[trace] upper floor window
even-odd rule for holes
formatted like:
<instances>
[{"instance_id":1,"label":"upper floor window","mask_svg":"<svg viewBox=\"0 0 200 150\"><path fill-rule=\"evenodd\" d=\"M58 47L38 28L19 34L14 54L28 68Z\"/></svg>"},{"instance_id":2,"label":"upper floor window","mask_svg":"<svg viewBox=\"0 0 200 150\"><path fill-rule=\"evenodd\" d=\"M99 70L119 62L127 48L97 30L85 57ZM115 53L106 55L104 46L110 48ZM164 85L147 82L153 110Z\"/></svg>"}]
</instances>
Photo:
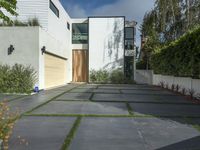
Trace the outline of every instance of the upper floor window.
<instances>
[{"instance_id":1,"label":"upper floor window","mask_svg":"<svg viewBox=\"0 0 200 150\"><path fill-rule=\"evenodd\" d=\"M125 30L125 38L128 39L134 39L134 28L132 27L126 27Z\"/></svg>"},{"instance_id":2,"label":"upper floor window","mask_svg":"<svg viewBox=\"0 0 200 150\"><path fill-rule=\"evenodd\" d=\"M72 44L88 44L88 24L86 23L73 23L72 26Z\"/></svg>"},{"instance_id":3,"label":"upper floor window","mask_svg":"<svg viewBox=\"0 0 200 150\"><path fill-rule=\"evenodd\" d=\"M70 26L69 22L67 22L67 26L68 30L70 30Z\"/></svg>"},{"instance_id":4,"label":"upper floor window","mask_svg":"<svg viewBox=\"0 0 200 150\"><path fill-rule=\"evenodd\" d=\"M59 10L58 9L51 0L50 1L50 8L57 17L59 18Z\"/></svg>"}]
</instances>

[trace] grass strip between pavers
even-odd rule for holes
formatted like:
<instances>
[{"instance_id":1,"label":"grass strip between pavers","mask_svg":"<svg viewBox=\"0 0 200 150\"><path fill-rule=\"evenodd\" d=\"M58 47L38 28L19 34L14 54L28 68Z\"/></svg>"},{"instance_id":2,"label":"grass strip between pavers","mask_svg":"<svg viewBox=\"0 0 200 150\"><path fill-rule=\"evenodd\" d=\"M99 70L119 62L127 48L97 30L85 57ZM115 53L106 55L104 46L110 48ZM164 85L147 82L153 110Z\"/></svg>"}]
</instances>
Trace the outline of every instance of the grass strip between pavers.
<instances>
[{"instance_id":1,"label":"grass strip between pavers","mask_svg":"<svg viewBox=\"0 0 200 150\"><path fill-rule=\"evenodd\" d=\"M66 138L62 146L61 150L68 150L72 140L73 140L74 137L79 126L81 122L82 117L77 117L77 118L74 123L69 133L66 137Z\"/></svg>"},{"instance_id":2,"label":"grass strip between pavers","mask_svg":"<svg viewBox=\"0 0 200 150\"><path fill-rule=\"evenodd\" d=\"M153 117L155 116L145 115L120 115L110 114L106 115L96 114L24 114L24 116L28 116L43 117L104 117L117 118L128 117L126 118L139 117Z\"/></svg>"},{"instance_id":3,"label":"grass strip between pavers","mask_svg":"<svg viewBox=\"0 0 200 150\"><path fill-rule=\"evenodd\" d=\"M171 119L176 118L181 118L185 119L186 118L190 119L195 118L199 118L200 120L200 116L181 116L175 115L177 116L161 115L163 116L155 115L141 114L137 114L129 115L131 114L126 115L120 114L122 115L118 114L120 115L112 114L33 114L27 113L22 116L33 116L38 117L36 116L41 117L111 117L115 118L120 117L118 118L122 117L143 118L167 118Z\"/></svg>"},{"instance_id":4,"label":"grass strip between pavers","mask_svg":"<svg viewBox=\"0 0 200 150\"><path fill-rule=\"evenodd\" d=\"M193 126L193 128L194 128L200 132L200 125L196 124L195 124L191 126Z\"/></svg>"},{"instance_id":5,"label":"grass strip between pavers","mask_svg":"<svg viewBox=\"0 0 200 150\"><path fill-rule=\"evenodd\" d=\"M128 102L126 102L126 106L130 115L134 115L133 109L132 108Z\"/></svg>"},{"instance_id":6,"label":"grass strip between pavers","mask_svg":"<svg viewBox=\"0 0 200 150\"><path fill-rule=\"evenodd\" d=\"M75 87L74 87L71 89L65 91L58 95L43 103L39 105L24 113L24 114L33 112L35 110L45 105L59 97L72 90L80 86L82 85L80 85Z\"/></svg>"}]
</instances>

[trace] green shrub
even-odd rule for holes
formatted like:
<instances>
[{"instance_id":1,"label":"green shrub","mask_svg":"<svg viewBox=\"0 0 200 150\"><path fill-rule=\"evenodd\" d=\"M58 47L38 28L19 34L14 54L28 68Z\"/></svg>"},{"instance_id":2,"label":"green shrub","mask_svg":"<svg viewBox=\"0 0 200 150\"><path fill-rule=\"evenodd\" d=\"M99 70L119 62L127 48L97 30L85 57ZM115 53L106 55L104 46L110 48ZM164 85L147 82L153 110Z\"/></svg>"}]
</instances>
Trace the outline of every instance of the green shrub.
<instances>
[{"instance_id":1,"label":"green shrub","mask_svg":"<svg viewBox=\"0 0 200 150\"><path fill-rule=\"evenodd\" d=\"M147 69L147 62L146 62L142 60L142 61L137 62L136 65L136 69L145 70ZM149 67L149 69L150 69L150 68Z\"/></svg>"},{"instance_id":2,"label":"green shrub","mask_svg":"<svg viewBox=\"0 0 200 150\"><path fill-rule=\"evenodd\" d=\"M33 68L29 67L31 66L26 67L22 65L18 64L15 64L15 65L11 67L7 65L0 65L0 93L31 93L33 89L34 85L36 82L36 73Z\"/></svg>"},{"instance_id":3,"label":"green shrub","mask_svg":"<svg viewBox=\"0 0 200 150\"><path fill-rule=\"evenodd\" d=\"M27 19L29 20L25 22L24 20L24 22L17 20L12 21L14 22L4 22L0 23L0 26L40 26L39 20L36 18L31 18L33 19Z\"/></svg>"},{"instance_id":4,"label":"green shrub","mask_svg":"<svg viewBox=\"0 0 200 150\"><path fill-rule=\"evenodd\" d=\"M104 70L94 71L96 70L91 70L90 73L90 81L94 83L107 83L109 80L109 75L108 71Z\"/></svg>"},{"instance_id":5,"label":"green shrub","mask_svg":"<svg viewBox=\"0 0 200 150\"><path fill-rule=\"evenodd\" d=\"M37 18L32 18L34 19L29 19L27 24L30 26L40 26L39 21Z\"/></svg>"},{"instance_id":6,"label":"green shrub","mask_svg":"<svg viewBox=\"0 0 200 150\"><path fill-rule=\"evenodd\" d=\"M199 44L200 38L200 27L186 34L176 41L175 41L171 43L167 46L159 50L159 52L154 54L152 57L151 61L151 65L155 73L159 74L168 75L180 76L185 77L200 78L200 42Z\"/></svg>"},{"instance_id":7,"label":"green shrub","mask_svg":"<svg viewBox=\"0 0 200 150\"><path fill-rule=\"evenodd\" d=\"M121 69L116 69L109 73L108 71L104 70L97 70L99 71L91 70L90 73L90 82L95 83L105 83L120 84L134 84L135 82L130 79L126 79L122 70L121 72Z\"/></svg>"},{"instance_id":8,"label":"green shrub","mask_svg":"<svg viewBox=\"0 0 200 150\"><path fill-rule=\"evenodd\" d=\"M117 69L117 70L112 71L110 75L111 84L112 83L117 84L123 84L125 80L124 74L121 70Z\"/></svg>"}]
</instances>

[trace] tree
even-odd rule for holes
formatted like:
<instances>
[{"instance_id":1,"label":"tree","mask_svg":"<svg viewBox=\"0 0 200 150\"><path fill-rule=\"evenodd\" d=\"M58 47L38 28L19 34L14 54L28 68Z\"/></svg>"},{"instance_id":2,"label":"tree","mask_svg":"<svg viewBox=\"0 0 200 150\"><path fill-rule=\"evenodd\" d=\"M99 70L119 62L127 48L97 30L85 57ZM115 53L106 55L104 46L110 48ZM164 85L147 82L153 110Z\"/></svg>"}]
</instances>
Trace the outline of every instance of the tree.
<instances>
[{"instance_id":1,"label":"tree","mask_svg":"<svg viewBox=\"0 0 200 150\"><path fill-rule=\"evenodd\" d=\"M145 14L141 28L142 37L145 39L145 43L142 44L141 51L141 59L145 62L149 62L153 53L157 53L160 48L174 41L179 38L185 33L192 29L196 26L200 24L200 0L156 0L155 3L153 10ZM147 64L148 67L148 63Z\"/></svg>"},{"instance_id":2,"label":"tree","mask_svg":"<svg viewBox=\"0 0 200 150\"><path fill-rule=\"evenodd\" d=\"M17 16L16 8L17 0L0 0L0 20L2 19L4 21L8 23L12 22L12 20L3 12L3 8L5 10L12 15Z\"/></svg>"}]
</instances>

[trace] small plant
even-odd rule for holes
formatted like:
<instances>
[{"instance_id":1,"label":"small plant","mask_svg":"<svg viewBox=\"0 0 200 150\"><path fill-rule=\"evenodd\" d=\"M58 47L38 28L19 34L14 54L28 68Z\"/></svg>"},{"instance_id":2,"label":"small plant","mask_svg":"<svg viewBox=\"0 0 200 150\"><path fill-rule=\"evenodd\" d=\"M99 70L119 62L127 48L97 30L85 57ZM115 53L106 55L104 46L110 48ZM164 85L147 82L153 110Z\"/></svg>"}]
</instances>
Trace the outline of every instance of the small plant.
<instances>
[{"instance_id":1,"label":"small plant","mask_svg":"<svg viewBox=\"0 0 200 150\"><path fill-rule=\"evenodd\" d=\"M120 69L119 69L112 71L112 73L110 75L111 84L112 83L116 84L120 84L124 83L125 79L124 74Z\"/></svg>"},{"instance_id":2,"label":"small plant","mask_svg":"<svg viewBox=\"0 0 200 150\"><path fill-rule=\"evenodd\" d=\"M169 84L167 82L165 85L166 90L167 89L169 89Z\"/></svg>"},{"instance_id":3,"label":"small plant","mask_svg":"<svg viewBox=\"0 0 200 150\"><path fill-rule=\"evenodd\" d=\"M192 99L194 99L195 92L194 89L189 89L188 91L191 98Z\"/></svg>"},{"instance_id":4,"label":"small plant","mask_svg":"<svg viewBox=\"0 0 200 150\"><path fill-rule=\"evenodd\" d=\"M90 81L94 83L107 83L109 80L109 73L105 70L98 70L100 71L91 70L90 73Z\"/></svg>"},{"instance_id":5,"label":"small plant","mask_svg":"<svg viewBox=\"0 0 200 150\"><path fill-rule=\"evenodd\" d=\"M197 100L200 100L200 93L198 93L197 96Z\"/></svg>"},{"instance_id":6,"label":"small plant","mask_svg":"<svg viewBox=\"0 0 200 150\"><path fill-rule=\"evenodd\" d=\"M32 18L34 19L29 19L27 24L30 26L40 26L39 21L37 18Z\"/></svg>"},{"instance_id":7,"label":"small plant","mask_svg":"<svg viewBox=\"0 0 200 150\"><path fill-rule=\"evenodd\" d=\"M176 87L176 92L180 92L179 91L181 87L177 84Z\"/></svg>"},{"instance_id":8,"label":"small plant","mask_svg":"<svg viewBox=\"0 0 200 150\"><path fill-rule=\"evenodd\" d=\"M182 91L181 91L183 95L186 95L187 90L185 89L187 88L182 88Z\"/></svg>"},{"instance_id":9,"label":"small plant","mask_svg":"<svg viewBox=\"0 0 200 150\"><path fill-rule=\"evenodd\" d=\"M0 23L0 26L40 26L39 20L37 18L33 18L31 19L30 19L26 22L18 21L20 20L15 20L12 22L4 22Z\"/></svg>"},{"instance_id":10,"label":"small plant","mask_svg":"<svg viewBox=\"0 0 200 150\"><path fill-rule=\"evenodd\" d=\"M171 90L174 91L175 89L175 84L172 84L171 86Z\"/></svg>"},{"instance_id":11,"label":"small plant","mask_svg":"<svg viewBox=\"0 0 200 150\"><path fill-rule=\"evenodd\" d=\"M25 93L30 94L33 90L34 84L36 83L37 79L35 70L32 67L28 66L28 67L18 64L13 65L15 66L1 65L0 66L0 93Z\"/></svg>"},{"instance_id":12,"label":"small plant","mask_svg":"<svg viewBox=\"0 0 200 150\"><path fill-rule=\"evenodd\" d=\"M163 89L165 87L165 83L166 82L162 81L161 80L160 85Z\"/></svg>"},{"instance_id":13,"label":"small plant","mask_svg":"<svg viewBox=\"0 0 200 150\"><path fill-rule=\"evenodd\" d=\"M8 105L5 103L0 103L0 139L4 140L3 141L3 149L8 150L8 141L10 137L11 133L12 135L12 131L14 124L14 122L17 116L16 113L10 113Z\"/></svg>"}]
</instances>

